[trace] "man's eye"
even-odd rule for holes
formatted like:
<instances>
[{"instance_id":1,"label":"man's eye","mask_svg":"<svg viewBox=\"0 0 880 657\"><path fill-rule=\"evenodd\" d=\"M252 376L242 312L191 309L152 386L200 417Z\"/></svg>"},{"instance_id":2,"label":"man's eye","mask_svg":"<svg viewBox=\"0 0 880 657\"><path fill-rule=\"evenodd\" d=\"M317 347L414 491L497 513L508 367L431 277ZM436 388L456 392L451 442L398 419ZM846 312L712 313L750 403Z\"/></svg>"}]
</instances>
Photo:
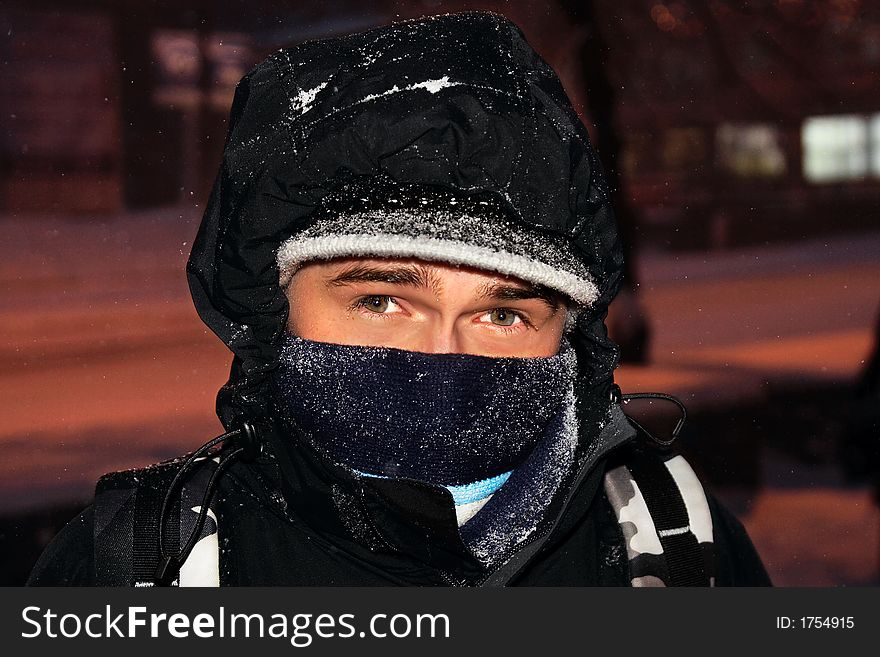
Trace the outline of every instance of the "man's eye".
<instances>
[{"instance_id":1,"label":"man's eye","mask_svg":"<svg viewBox=\"0 0 880 657\"><path fill-rule=\"evenodd\" d=\"M508 309L499 308L488 313L488 318L491 323L501 326L511 326L518 322L522 321L518 314Z\"/></svg>"},{"instance_id":2,"label":"man's eye","mask_svg":"<svg viewBox=\"0 0 880 657\"><path fill-rule=\"evenodd\" d=\"M358 300L357 305L366 309L372 312L383 314L388 313L389 311L393 312L397 305L391 297L382 295L384 296L370 296L364 297Z\"/></svg>"}]
</instances>

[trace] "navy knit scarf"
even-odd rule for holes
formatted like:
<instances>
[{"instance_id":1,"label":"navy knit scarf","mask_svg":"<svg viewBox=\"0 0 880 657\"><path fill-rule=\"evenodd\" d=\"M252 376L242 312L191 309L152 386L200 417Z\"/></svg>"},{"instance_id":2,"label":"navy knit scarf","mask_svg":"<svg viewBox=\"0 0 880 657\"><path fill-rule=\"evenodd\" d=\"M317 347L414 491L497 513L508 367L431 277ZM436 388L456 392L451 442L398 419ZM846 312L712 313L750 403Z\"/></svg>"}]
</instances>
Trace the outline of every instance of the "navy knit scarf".
<instances>
[{"instance_id":1,"label":"navy knit scarf","mask_svg":"<svg viewBox=\"0 0 880 657\"><path fill-rule=\"evenodd\" d=\"M573 411L573 383L576 364L574 351L565 340L558 355L545 358L497 358L460 354L430 354L390 348L341 345L312 341L290 336L285 339L279 366L274 378L274 391L282 414L303 432L312 447L333 461L365 475L416 479L443 486L467 485L514 472L502 490L516 487L523 495L513 495L513 506L503 512L512 541L521 538L529 527L511 527L510 520L530 509L518 522L533 528L572 459L574 450ZM462 528L462 535L473 549L486 541L486 535L499 533L486 507ZM480 549L486 562L502 547ZM512 497L509 489L501 499ZM522 472L515 471L528 461Z\"/></svg>"}]
</instances>

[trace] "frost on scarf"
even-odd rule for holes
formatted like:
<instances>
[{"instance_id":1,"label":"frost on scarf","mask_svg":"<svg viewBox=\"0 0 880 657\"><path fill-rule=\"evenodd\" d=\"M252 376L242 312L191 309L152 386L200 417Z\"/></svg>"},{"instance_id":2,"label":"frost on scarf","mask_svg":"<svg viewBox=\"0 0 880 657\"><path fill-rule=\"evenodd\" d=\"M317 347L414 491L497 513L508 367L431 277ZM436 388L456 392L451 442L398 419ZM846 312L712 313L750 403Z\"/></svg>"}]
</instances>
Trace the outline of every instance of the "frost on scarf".
<instances>
[{"instance_id":1,"label":"frost on scarf","mask_svg":"<svg viewBox=\"0 0 880 657\"><path fill-rule=\"evenodd\" d=\"M546 510L561 484L574 465L577 442L577 430L574 394L570 392L563 407L548 427L544 437L524 463L515 469L507 481L461 529L462 538L478 560L487 565L493 563L528 539L536 530L544 516Z\"/></svg>"},{"instance_id":2,"label":"frost on scarf","mask_svg":"<svg viewBox=\"0 0 880 657\"><path fill-rule=\"evenodd\" d=\"M542 358L495 358L463 354L428 354L388 348L329 344L288 336L275 380L276 396L288 420L301 430L310 444L327 458L361 475L413 479L452 488L454 501L456 489L467 489L476 482L495 479L498 484L479 498L484 504L469 510L474 513L460 528L462 538L480 562L488 564L533 534L573 462L577 438L573 385L576 367L575 352L565 340L558 355Z\"/></svg>"}]
</instances>

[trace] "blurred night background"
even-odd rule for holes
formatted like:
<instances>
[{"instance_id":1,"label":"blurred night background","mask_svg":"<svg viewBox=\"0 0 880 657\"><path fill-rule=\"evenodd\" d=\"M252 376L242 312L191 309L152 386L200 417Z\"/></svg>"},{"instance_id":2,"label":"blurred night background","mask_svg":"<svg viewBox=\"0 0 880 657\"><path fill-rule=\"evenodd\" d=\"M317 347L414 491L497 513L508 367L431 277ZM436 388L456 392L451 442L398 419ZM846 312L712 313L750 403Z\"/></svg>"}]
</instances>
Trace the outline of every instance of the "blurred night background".
<instances>
[{"instance_id":1,"label":"blurred night background","mask_svg":"<svg viewBox=\"0 0 880 657\"><path fill-rule=\"evenodd\" d=\"M777 586L877 586L880 566L880 363L880 2L869 0L548 0L541 2L202 0L5 0L0 7L0 240L0 394L4 400L0 428L0 585L20 585L49 538L89 502L96 479L106 471L144 465L189 451L222 430L213 412L215 391L226 379L230 359L225 348L196 318L185 282L184 265L220 158L234 86L250 67L275 49L417 16L471 9L493 10L514 20L563 80L616 186L616 206L630 261L626 287L611 309L608 324L624 355L616 377L624 392L663 391L680 397L690 412L680 446L716 494L744 521Z\"/></svg>"}]
</instances>

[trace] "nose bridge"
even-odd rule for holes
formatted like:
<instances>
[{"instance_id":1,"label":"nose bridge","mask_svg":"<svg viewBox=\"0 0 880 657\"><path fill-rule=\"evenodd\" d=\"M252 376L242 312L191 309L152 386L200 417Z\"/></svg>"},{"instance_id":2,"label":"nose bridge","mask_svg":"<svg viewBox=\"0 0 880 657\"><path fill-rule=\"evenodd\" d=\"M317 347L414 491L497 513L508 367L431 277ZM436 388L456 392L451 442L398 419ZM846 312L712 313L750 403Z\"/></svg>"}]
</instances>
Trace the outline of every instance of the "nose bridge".
<instances>
[{"instance_id":1,"label":"nose bridge","mask_svg":"<svg viewBox=\"0 0 880 657\"><path fill-rule=\"evenodd\" d=\"M461 337L458 333L458 328L454 318L443 315L437 318L428 329L424 338L425 343L423 351L430 353L461 353L462 342Z\"/></svg>"}]
</instances>

